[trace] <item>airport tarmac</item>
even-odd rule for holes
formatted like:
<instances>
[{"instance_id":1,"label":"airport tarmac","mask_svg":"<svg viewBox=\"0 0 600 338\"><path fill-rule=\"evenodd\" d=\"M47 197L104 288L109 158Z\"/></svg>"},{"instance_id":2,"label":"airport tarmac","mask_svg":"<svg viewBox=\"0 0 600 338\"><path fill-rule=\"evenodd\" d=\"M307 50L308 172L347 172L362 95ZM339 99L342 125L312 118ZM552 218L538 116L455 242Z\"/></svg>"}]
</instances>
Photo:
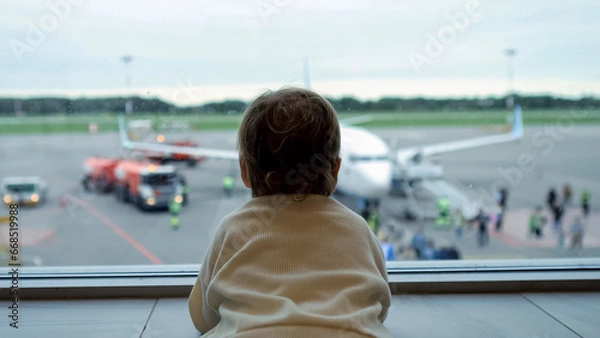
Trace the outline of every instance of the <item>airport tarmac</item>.
<instances>
[{"instance_id":1,"label":"airport tarmac","mask_svg":"<svg viewBox=\"0 0 600 338\"><path fill-rule=\"evenodd\" d=\"M0 168L0 177L38 175L43 177L49 184L49 201L36 208L21 207L19 223L21 257L25 265L63 266L68 265L189 264L200 263L213 233L221 218L251 198L250 193L238 179L233 198L226 198L221 185L223 174L232 171L237 174L236 162L207 160L194 169L181 167L191 186L190 202L181 213L181 228L176 231L171 230L168 212L140 212L134 206L118 202L112 194L98 195L85 193L80 186L83 161L90 156L128 156L120 147L117 133L94 134L0 135L2 164ZM492 233L490 246L478 248L473 233L467 232L458 244L464 258L489 259L572 257L573 253L554 247L555 241L550 233L541 241L525 238L527 213L536 205L543 205L548 190L552 185L560 190L568 182L573 188L575 204L567 211L567 219L577 213L582 189L588 188L592 196L592 212L585 241L582 257L600 257L600 220L599 213L600 179L598 172L600 156L593 146L600 143L600 126L585 126L559 129L554 126L526 127L525 135L521 141L435 156L432 160L444 165L447 181L469 194L491 198L495 186L504 185L509 187L508 216L502 233ZM487 135L495 128L458 127L454 128L428 128L372 129L390 143L400 146L413 146ZM419 224L401 219L405 199L392 196L382 201L382 220L384 224L391 222L405 231L405 241L409 240ZM236 131L212 131L179 136L188 137L203 146L224 149L235 149ZM454 232L435 230L431 218L421 222L427 235L435 239L437 244L454 241ZM426 213L435 215L435 201L425 192L417 191L418 203ZM356 210L356 202L343 196L337 198L352 209ZM70 202L61 205L61 196ZM166 134L167 142L175 135Z\"/></svg>"}]
</instances>

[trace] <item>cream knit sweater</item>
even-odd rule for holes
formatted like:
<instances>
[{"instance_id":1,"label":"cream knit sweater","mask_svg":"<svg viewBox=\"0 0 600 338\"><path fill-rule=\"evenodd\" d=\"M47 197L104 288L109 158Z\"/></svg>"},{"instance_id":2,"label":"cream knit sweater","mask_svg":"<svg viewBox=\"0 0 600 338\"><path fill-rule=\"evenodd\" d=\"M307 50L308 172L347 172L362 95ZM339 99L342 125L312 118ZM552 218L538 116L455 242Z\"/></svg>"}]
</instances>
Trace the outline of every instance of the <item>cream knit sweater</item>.
<instances>
[{"instance_id":1,"label":"cream knit sweater","mask_svg":"<svg viewBox=\"0 0 600 338\"><path fill-rule=\"evenodd\" d=\"M358 215L331 198L319 195L309 195L303 200L292 195L273 195L253 199L224 218L218 228L205 256L198 278L189 297L189 310L195 327L207 337L310 337L392 337L382 323L386 317L391 298L381 246L363 219Z\"/></svg>"}]
</instances>

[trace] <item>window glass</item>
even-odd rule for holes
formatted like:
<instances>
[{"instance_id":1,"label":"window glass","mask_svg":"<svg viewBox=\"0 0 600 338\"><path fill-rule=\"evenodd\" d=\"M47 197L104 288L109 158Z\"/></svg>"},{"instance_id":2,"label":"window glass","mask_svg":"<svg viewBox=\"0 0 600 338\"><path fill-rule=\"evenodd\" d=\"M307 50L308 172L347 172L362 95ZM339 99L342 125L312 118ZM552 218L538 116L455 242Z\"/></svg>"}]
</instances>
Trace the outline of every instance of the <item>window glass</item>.
<instances>
[{"instance_id":1,"label":"window glass","mask_svg":"<svg viewBox=\"0 0 600 338\"><path fill-rule=\"evenodd\" d=\"M144 175L142 178L142 183L154 186L159 186L164 185L173 184L177 182L176 176L175 175L163 174L147 174L149 175Z\"/></svg>"},{"instance_id":2,"label":"window glass","mask_svg":"<svg viewBox=\"0 0 600 338\"><path fill-rule=\"evenodd\" d=\"M600 7L596 1L373 0L327 1L264 0L98 1L64 0L32 1L7 0L0 7L0 178L4 183L0 216L8 216L11 205L18 205L18 221L0 224L2 244L10 241L8 229L18 229L19 258L23 265L68 266L200 263L220 219L252 198L241 181L237 157L237 130L246 104L265 90L293 86L312 89L328 98L338 113L342 129L342 165L334 198L364 217L366 222L374 227L389 260L476 259L540 259L600 256L600 187L598 145L600 141L600 69L597 61ZM13 183L28 177L39 177L41 183ZM11 258L2 251L3 265Z\"/></svg>"},{"instance_id":3,"label":"window glass","mask_svg":"<svg viewBox=\"0 0 600 338\"><path fill-rule=\"evenodd\" d=\"M6 188L7 192L12 193L20 193L22 192L27 193L34 192L35 190L35 185L33 184L10 184L6 186Z\"/></svg>"}]
</instances>

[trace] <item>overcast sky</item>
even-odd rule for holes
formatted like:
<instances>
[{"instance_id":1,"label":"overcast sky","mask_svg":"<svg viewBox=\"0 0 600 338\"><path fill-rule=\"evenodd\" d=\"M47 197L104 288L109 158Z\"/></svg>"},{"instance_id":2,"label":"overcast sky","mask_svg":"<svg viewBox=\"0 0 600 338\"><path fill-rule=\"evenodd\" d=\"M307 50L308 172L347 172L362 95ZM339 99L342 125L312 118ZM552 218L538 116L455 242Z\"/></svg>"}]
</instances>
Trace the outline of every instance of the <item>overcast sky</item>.
<instances>
[{"instance_id":1,"label":"overcast sky","mask_svg":"<svg viewBox=\"0 0 600 338\"><path fill-rule=\"evenodd\" d=\"M18 95L23 96L41 95L84 96L127 94L123 55L133 55L130 67L133 93L162 98L184 106L222 98L250 99L264 89L303 84L303 56L308 56L312 89L333 96L352 95L362 98L376 98L386 95L409 96L471 96L504 95L508 89L508 58L504 52L508 47L518 50L514 60L514 89L523 93L549 93L567 96L600 95L600 2L596 0L580 1L508 0L504 1L394 0L247 0L163 0L44 0L2 0L0 7L0 96Z\"/></svg>"}]
</instances>

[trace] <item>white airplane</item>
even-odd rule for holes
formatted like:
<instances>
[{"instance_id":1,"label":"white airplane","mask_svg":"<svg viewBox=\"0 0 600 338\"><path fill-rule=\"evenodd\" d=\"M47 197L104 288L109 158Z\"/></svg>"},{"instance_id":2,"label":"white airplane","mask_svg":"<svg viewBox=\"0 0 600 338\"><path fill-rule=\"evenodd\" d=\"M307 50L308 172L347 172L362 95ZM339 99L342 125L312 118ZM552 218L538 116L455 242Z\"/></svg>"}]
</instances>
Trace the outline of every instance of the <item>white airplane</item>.
<instances>
[{"instance_id":1,"label":"white airplane","mask_svg":"<svg viewBox=\"0 0 600 338\"><path fill-rule=\"evenodd\" d=\"M523 134L523 127L521 107L517 105L514 110L512 131L506 133L397 150L393 150L381 137L366 129L349 125L366 121L363 117L340 121L341 129L341 167L338 177L337 191L357 198L364 204L373 201L377 201L389 195L392 189L392 180L409 181L438 179L443 176L442 167L422 162L422 158L427 156L495 144L509 142L521 139ZM233 150L223 150L207 148L175 146L156 143L132 142L127 136L124 118L120 116L119 121L120 135L123 148L128 150L149 151L154 153L171 154L176 153L209 158L238 161L238 152Z\"/></svg>"}]
</instances>

